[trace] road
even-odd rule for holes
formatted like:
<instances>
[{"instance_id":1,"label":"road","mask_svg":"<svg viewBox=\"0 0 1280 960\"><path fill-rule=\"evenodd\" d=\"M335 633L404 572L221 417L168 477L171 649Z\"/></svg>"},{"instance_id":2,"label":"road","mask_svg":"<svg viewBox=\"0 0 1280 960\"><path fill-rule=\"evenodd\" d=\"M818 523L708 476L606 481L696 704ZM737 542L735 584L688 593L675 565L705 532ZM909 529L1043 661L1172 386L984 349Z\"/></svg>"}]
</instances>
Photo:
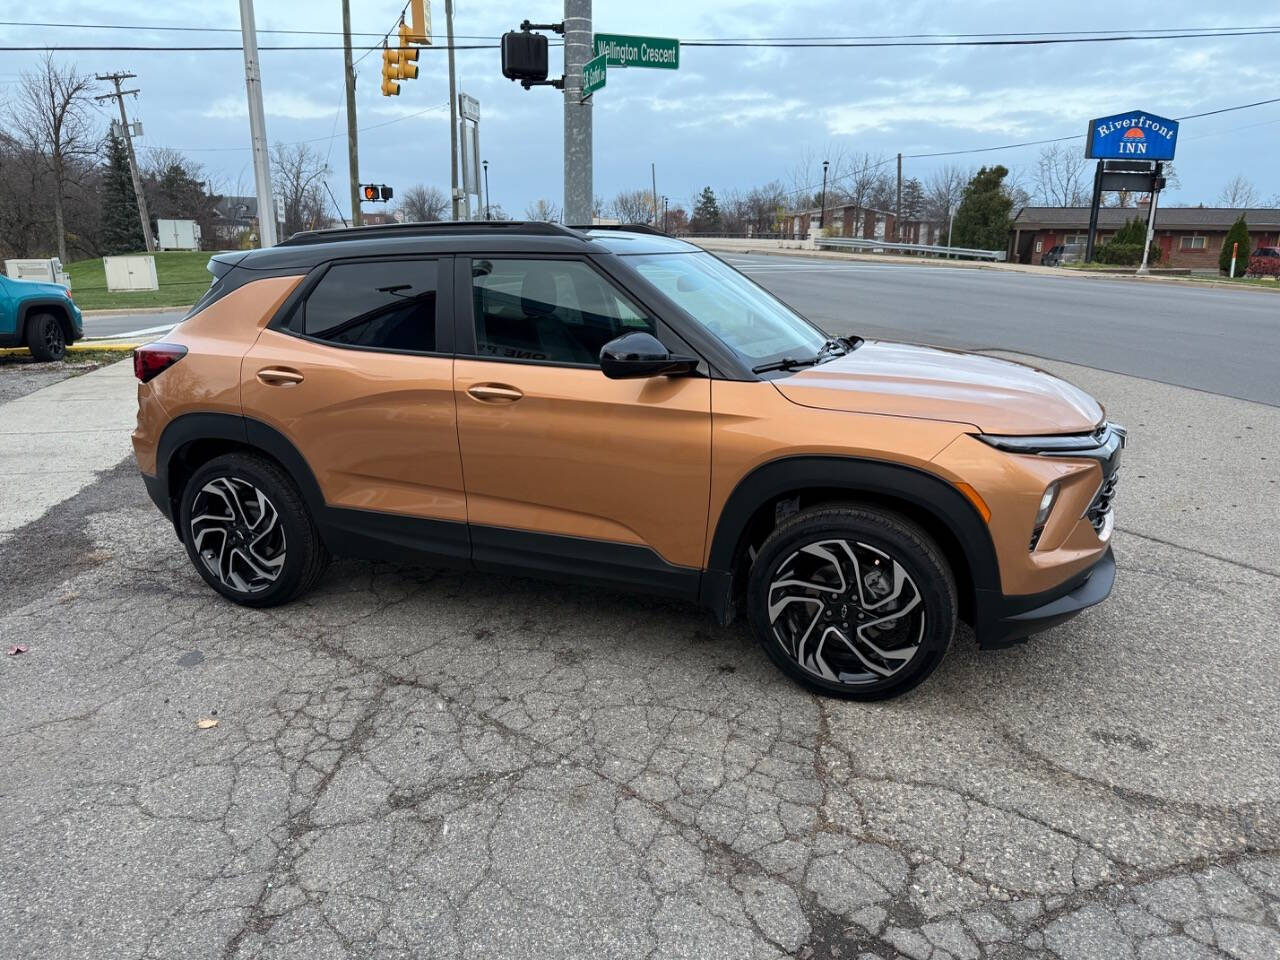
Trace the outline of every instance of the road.
<instances>
[{"instance_id":1,"label":"road","mask_svg":"<svg viewBox=\"0 0 1280 960\"><path fill-rule=\"evenodd\" d=\"M897 338L966 349L1000 349L1069 362L1274 405L1280 405L1280 294L1127 280L1049 276L993 270L836 261L781 256L726 254L725 258L831 333Z\"/></svg>"},{"instance_id":2,"label":"road","mask_svg":"<svg viewBox=\"0 0 1280 960\"><path fill-rule=\"evenodd\" d=\"M182 319L187 311L183 308L175 308L172 312L128 314L102 314L86 316L84 320L85 336L89 338L118 338L137 337L143 339L152 339L166 331Z\"/></svg>"}]
</instances>

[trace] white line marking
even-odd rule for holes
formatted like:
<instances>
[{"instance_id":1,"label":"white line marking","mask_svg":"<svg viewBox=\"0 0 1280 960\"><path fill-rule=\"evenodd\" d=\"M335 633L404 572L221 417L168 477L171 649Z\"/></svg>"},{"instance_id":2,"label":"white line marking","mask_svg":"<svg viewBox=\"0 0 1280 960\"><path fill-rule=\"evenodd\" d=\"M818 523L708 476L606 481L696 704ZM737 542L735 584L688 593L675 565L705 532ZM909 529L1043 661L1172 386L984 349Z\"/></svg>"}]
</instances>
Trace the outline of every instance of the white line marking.
<instances>
[{"instance_id":1,"label":"white line marking","mask_svg":"<svg viewBox=\"0 0 1280 960\"><path fill-rule=\"evenodd\" d=\"M81 338L85 341L101 341L122 339L147 335L155 333L165 333L170 331L178 324L176 323L113 334L88 337Z\"/></svg>"}]
</instances>

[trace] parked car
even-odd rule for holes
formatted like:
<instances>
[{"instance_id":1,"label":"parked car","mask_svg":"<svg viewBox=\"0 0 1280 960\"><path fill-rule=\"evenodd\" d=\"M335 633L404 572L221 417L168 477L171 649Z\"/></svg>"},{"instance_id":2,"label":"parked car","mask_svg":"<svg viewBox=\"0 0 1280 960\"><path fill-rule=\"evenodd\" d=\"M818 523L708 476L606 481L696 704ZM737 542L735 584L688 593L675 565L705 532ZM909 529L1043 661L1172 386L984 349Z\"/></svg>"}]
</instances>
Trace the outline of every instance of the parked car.
<instances>
[{"instance_id":1,"label":"parked car","mask_svg":"<svg viewBox=\"0 0 1280 960\"><path fill-rule=\"evenodd\" d=\"M1061 266L1065 264L1082 262L1084 254L1084 245L1078 243L1057 244L1042 256L1042 265L1049 266Z\"/></svg>"},{"instance_id":2,"label":"parked car","mask_svg":"<svg viewBox=\"0 0 1280 960\"><path fill-rule=\"evenodd\" d=\"M35 358L42 361L60 361L65 354L66 346L83 336L83 322L81 312L74 302L69 289L61 284L17 279L0 276L0 347L27 347Z\"/></svg>"},{"instance_id":3,"label":"parked car","mask_svg":"<svg viewBox=\"0 0 1280 960\"><path fill-rule=\"evenodd\" d=\"M711 253L645 228L576 228L519 222L382 226L301 234L271 249L214 256L210 290L166 340L135 351L139 414L132 442L147 490L183 542L196 572L221 595L252 608L282 604L317 585L330 555L421 561L612 588L633 588L702 603L725 625L743 613L770 657L793 679L829 694L865 699L897 695L936 669L962 617L974 626L980 646L1000 647L1061 622L1108 596L1116 572L1110 547L1118 466L1125 434L1084 391L1036 369L996 358L825 333Z\"/></svg>"}]
</instances>

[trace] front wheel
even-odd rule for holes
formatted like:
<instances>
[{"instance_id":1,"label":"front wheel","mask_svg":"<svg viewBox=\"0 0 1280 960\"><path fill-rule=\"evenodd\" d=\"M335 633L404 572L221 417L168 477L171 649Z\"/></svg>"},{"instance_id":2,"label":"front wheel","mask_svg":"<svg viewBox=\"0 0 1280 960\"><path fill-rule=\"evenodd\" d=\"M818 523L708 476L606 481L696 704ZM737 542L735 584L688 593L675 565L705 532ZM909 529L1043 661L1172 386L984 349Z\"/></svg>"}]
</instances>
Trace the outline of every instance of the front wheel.
<instances>
[{"instance_id":1,"label":"front wheel","mask_svg":"<svg viewBox=\"0 0 1280 960\"><path fill-rule=\"evenodd\" d=\"M938 666L954 634L957 618L957 596L954 580L941 550L920 527L896 513L855 505L825 505L800 512L775 528L755 557L748 583L748 612L753 631L773 661L792 678L818 692L860 701L894 697L918 685Z\"/></svg>"},{"instance_id":2,"label":"front wheel","mask_svg":"<svg viewBox=\"0 0 1280 960\"><path fill-rule=\"evenodd\" d=\"M33 317L28 324L28 349L36 360L43 362L60 361L66 356L66 342L64 332L58 318L48 313L41 313Z\"/></svg>"},{"instance_id":3,"label":"front wheel","mask_svg":"<svg viewBox=\"0 0 1280 960\"><path fill-rule=\"evenodd\" d=\"M198 469L187 483L181 499L180 523L189 556L197 571L213 589L239 604L255 607L267 607L285 603L310 589L320 578L329 557L308 509L295 484L276 463L252 453L233 453L214 458Z\"/></svg>"}]
</instances>

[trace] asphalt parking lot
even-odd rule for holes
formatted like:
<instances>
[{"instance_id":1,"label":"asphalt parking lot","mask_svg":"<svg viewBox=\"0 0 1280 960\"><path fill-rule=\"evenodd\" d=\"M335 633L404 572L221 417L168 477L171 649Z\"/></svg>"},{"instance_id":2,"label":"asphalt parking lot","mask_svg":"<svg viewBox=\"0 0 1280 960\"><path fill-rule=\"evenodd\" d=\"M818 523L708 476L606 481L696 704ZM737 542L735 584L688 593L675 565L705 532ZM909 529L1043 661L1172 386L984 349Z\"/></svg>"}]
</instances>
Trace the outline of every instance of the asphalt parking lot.
<instances>
[{"instance_id":1,"label":"asphalt parking lot","mask_svg":"<svg viewBox=\"0 0 1280 960\"><path fill-rule=\"evenodd\" d=\"M1280 955L1280 527L1280 415L1275 406L1065 363L1043 363L1099 396L1130 433L1115 545L1120 575L1110 601L1016 649L980 654L965 631L933 679L898 701L868 705L813 698L776 672L742 626L720 629L693 607L555 584L378 564L336 562L316 592L286 608L252 612L214 598L146 497L130 460L109 457L114 419L101 422L102 469L59 505L22 513L0 535L0 645L28 650L0 660L0 954L17 957L758 958L1212 958L1271 960ZM132 383L112 368L74 380L87 404L131 408ZM20 448L24 424L0 405L0 439Z\"/></svg>"}]
</instances>

